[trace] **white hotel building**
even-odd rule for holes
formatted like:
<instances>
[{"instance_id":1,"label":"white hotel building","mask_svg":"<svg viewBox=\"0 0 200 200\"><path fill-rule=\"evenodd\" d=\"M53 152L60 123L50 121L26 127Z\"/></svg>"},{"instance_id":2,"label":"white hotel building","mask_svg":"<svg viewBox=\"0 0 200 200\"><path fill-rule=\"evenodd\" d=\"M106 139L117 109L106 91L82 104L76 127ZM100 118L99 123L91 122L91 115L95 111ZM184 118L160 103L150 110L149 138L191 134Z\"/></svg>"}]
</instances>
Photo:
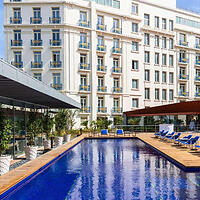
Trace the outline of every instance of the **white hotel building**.
<instances>
[{"instance_id":1,"label":"white hotel building","mask_svg":"<svg viewBox=\"0 0 200 200\"><path fill-rule=\"evenodd\" d=\"M80 102L82 106L82 111L79 115L79 122L85 120L94 120L98 117L108 116L112 119L123 112L128 110L178 102L183 101L200 99L200 15L176 8L176 0L170 0L49 0L4 0L4 6L5 16L4 20L5 36L5 59L40 80Z\"/></svg>"}]
</instances>

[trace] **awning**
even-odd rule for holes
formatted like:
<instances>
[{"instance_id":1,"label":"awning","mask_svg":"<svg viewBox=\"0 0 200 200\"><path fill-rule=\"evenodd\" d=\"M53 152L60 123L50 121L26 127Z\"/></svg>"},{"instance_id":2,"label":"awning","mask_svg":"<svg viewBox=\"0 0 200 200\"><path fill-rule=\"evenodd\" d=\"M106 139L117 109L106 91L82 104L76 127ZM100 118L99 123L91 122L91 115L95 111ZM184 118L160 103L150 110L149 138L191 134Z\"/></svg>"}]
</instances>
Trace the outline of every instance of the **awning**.
<instances>
[{"instance_id":1,"label":"awning","mask_svg":"<svg viewBox=\"0 0 200 200\"><path fill-rule=\"evenodd\" d=\"M187 102L184 102L172 104L165 105L153 107L146 108L144 109L140 109L132 111L124 112L124 113L127 117L136 116L153 116L172 115L191 115L200 114L200 101L191 101Z\"/></svg>"},{"instance_id":2,"label":"awning","mask_svg":"<svg viewBox=\"0 0 200 200\"><path fill-rule=\"evenodd\" d=\"M33 108L45 107L58 109L59 108L80 108L80 104L71 98L59 92L40 81L34 78L28 74L20 70L4 61L0 59L0 103L18 106L22 106L26 105L26 107Z\"/></svg>"}]
</instances>

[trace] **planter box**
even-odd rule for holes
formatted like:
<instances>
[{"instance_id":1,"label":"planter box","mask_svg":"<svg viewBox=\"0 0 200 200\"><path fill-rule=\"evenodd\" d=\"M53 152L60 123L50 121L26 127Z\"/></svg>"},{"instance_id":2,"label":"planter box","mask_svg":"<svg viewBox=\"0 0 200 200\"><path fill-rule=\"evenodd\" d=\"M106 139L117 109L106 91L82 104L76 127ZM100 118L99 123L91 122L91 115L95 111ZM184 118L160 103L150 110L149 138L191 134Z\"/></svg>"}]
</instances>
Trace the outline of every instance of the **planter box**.
<instances>
[{"instance_id":1,"label":"planter box","mask_svg":"<svg viewBox=\"0 0 200 200\"><path fill-rule=\"evenodd\" d=\"M0 176L8 172L10 167L11 156L9 155L4 155L6 156L1 156L0 159Z\"/></svg>"},{"instance_id":2,"label":"planter box","mask_svg":"<svg viewBox=\"0 0 200 200\"><path fill-rule=\"evenodd\" d=\"M25 149L25 153L27 161L28 160L32 160L36 158L37 157L37 153L38 147L36 146L26 146Z\"/></svg>"},{"instance_id":3,"label":"planter box","mask_svg":"<svg viewBox=\"0 0 200 200\"><path fill-rule=\"evenodd\" d=\"M57 146L61 146L63 143L63 137L56 136L54 139L55 144L56 148Z\"/></svg>"},{"instance_id":4,"label":"planter box","mask_svg":"<svg viewBox=\"0 0 200 200\"><path fill-rule=\"evenodd\" d=\"M64 135L64 140L65 142L69 142L71 139L71 134L66 134L68 135Z\"/></svg>"},{"instance_id":5,"label":"planter box","mask_svg":"<svg viewBox=\"0 0 200 200\"><path fill-rule=\"evenodd\" d=\"M44 150L47 150L51 149L51 141L49 140L44 140L43 142Z\"/></svg>"}]
</instances>

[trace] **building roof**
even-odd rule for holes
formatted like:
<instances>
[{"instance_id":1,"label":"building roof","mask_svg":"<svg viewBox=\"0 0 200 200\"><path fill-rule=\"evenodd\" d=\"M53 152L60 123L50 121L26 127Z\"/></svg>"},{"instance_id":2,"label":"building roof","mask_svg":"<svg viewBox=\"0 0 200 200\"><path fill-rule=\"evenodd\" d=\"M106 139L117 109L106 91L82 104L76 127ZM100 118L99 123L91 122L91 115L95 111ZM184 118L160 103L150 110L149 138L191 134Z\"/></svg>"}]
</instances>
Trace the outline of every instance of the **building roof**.
<instances>
[{"instance_id":1,"label":"building roof","mask_svg":"<svg viewBox=\"0 0 200 200\"><path fill-rule=\"evenodd\" d=\"M144 109L140 109L132 111L124 112L124 113L127 117L136 116L152 116L171 115L189 115L200 114L200 101L191 101L187 102L184 102L172 104L165 105L153 107L146 108Z\"/></svg>"},{"instance_id":2,"label":"building roof","mask_svg":"<svg viewBox=\"0 0 200 200\"><path fill-rule=\"evenodd\" d=\"M80 108L80 104L71 98L59 92L40 81L34 78L28 74L17 68L0 59L0 103L11 105L20 106L24 107L26 104L26 107L33 108L45 107L52 108Z\"/></svg>"}]
</instances>

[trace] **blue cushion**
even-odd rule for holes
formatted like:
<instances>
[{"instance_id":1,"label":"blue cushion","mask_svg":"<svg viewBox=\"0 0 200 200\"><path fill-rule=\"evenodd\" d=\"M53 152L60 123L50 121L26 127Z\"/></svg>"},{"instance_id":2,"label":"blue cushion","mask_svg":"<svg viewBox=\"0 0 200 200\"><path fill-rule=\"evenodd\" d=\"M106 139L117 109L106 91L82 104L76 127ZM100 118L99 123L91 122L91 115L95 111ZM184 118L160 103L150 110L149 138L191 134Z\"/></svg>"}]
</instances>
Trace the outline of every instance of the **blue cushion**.
<instances>
[{"instance_id":1,"label":"blue cushion","mask_svg":"<svg viewBox=\"0 0 200 200\"><path fill-rule=\"evenodd\" d=\"M123 130L122 129L118 129L116 133L119 134L123 134Z\"/></svg>"},{"instance_id":2,"label":"blue cushion","mask_svg":"<svg viewBox=\"0 0 200 200\"><path fill-rule=\"evenodd\" d=\"M108 134L108 130L106 129L102 130L101 129L101 134L107 135Z\"/></svg>"}]
</instances>

